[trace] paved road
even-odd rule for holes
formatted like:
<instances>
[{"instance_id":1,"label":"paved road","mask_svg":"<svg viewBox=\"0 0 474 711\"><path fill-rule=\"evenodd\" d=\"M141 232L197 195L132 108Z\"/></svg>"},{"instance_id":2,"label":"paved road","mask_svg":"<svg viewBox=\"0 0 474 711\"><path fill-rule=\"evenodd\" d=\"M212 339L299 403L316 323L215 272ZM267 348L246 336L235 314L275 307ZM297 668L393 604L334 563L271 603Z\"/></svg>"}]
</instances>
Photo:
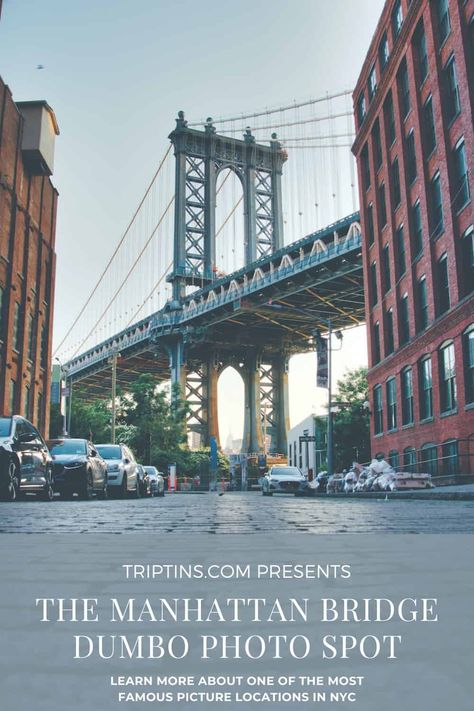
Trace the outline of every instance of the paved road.
<instances>
[{"instance_id":1,"label":"paved road","mask_svg":"<svg viewBox=\"0 0 474 711\"><path fill-rule=\"evenodd\" d=\"M285 495L266 498L255 492L248 493L204 494L183 494L167 495L164 499L118 500L82 502L78 500L46 502L31 500L12 503L0 503L0 533L66 533L70 532L145 533L248 533L294 531L313 533L415 533L474 533L474 501L411 501L298 499Z\"/></svg>"}]
</instances>

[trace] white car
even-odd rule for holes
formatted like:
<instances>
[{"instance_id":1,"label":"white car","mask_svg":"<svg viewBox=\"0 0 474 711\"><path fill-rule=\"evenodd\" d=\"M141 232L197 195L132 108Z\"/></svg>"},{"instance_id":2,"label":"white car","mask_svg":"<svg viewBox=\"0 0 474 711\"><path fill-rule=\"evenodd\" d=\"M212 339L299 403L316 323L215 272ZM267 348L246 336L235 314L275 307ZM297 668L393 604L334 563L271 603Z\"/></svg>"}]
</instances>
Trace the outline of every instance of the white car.
<instances>
[{"instance_id":1,"label":"white car","mask_svg":"<svg viewBox=\"0 0 474 711\"><path fill-rule=\"evenodd\" d=\"M150 483L150 490L151 496L156 496L163 497L165 494L164 478L162 474L153 466L145 466L144 469L148 476Z\"/></svg>"},{"instance_id":2,"label":"white car","mask_svg":"<svg viewBox=\"0 0 474 711\"><path fill-rule=\"evenodd\" d=\"M262 479L262 492L263 496L271 496L275 493L294 493L300 489L301 485L306 482L306 478L296 466L273 466Z\"/></svg>"},{"instance_id":3,"label":"white car","mask_svg":"<svg viewBox=\"0 0 474 711\"><path fill-rule=\"evenodd\" d=\"M101 457L106 461L108 472L108 490L111 494L115 493L120 498L124 498L129 494L139 499L141 495L141 488L138 473L138 466L134 456L130 449L126 446L122 444L97 444L96 449Z\"/></svg>"}]
</instances>

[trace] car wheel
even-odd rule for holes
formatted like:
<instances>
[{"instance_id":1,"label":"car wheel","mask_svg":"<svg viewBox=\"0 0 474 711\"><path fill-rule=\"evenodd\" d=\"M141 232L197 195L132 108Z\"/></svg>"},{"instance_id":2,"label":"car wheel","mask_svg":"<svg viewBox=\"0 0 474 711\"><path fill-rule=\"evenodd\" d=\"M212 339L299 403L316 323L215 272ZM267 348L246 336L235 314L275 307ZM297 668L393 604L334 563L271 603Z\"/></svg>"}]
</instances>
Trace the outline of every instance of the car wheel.
<instances>
[{"instance_id":1,"label":"car wheel","mask_svg":"<svg viewBox=\"0 0 474 711\"><path fill-rule=\"evenodd\" d=\"M52 484L48 484L45 489L41 492L40 497L43 501L53 501L54 495L53 489L51 485Z\"/></svg>"},{"instance_id":2,"label":"car wheel","mask_svg":"<svg viewBox=\"0 0 474 711\"><path fill-rule=\"evenodd\" d=\"M142 488L138 476L136 479L136 483L134 491L131 493L132 497L137 499L142 497Z\"/></svg>"},{"instance_id":3,"label":"car wheel","mask_svg":"<svg viewBox=\"0 0 474 711\"><path fill-rule=\"evenodd\" d=\"M108 490L107 481L106 479L103 488L97 493L97 497L101 500L107 500L108 498Z\"/></svg>"},{"instance_id":4,"label":"car wheel","mask_svg":"<svg viewBox=\"0 0 474 711\"><path fill-rule=\"evenodd\" d=\"M0 499L8 501L13 501L17 499L18 495L18 483L17 466L14 461L10 461L8 465L8 469L6 479L4 483L1 488L0 495Z\"/></svg>"},{"instance_id":5,"label":"car wheel","mask_svg":"<svg viewBox=\"0 0 474 711\"><path fill-rule=\"evenodd\" d=\"M86 472L86 478L80 491L79 495L82 500L90 500L93 495L93 481L91 472Z\"/></svg>"},{"instance_id":6,"label":"car wheel","mask_svg":"<svg viewBox=\"0 0 474 711\"><path fill-rule=\"evenodd\" d=\"M122 499L126 498L128 492L127 491L127 477L125 473L123 476L122 483L120 487L118 487L117 494L118 498Z\"/></svg>"}]
</instances>

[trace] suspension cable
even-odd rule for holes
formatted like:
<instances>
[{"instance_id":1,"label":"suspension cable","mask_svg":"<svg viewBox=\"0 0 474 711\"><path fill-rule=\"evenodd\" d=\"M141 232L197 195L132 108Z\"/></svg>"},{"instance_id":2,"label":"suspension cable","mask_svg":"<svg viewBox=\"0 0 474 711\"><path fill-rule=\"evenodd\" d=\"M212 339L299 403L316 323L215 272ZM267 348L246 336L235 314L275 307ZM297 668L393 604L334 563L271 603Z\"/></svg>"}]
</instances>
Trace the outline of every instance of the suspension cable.
<instances>
[{"instance_id":1,"label":"suspension cable","mask_svg":"<svg viewBox=\"0 0 474 711\"><path fill-rule=\"evenodd\" d=\"M213 119L213 123L218 123L220 124L260 117L263 116L268 116L280 112L313 105L327 100L328 96L327 95L321 98L311 99L300 102L294 102L288 105L287 106L264 110L247 114L243 114L236 116ZM330 96L329 98L338 98L351 95L353 91L346 90ZM188 126L196 126L201 125L207 121L204 120L188 123Z\"/></svg>"},{"instance_id":2,"label":"suspension cable","mask_svg":"<svg viewBox=\"0 0 474 711\"><path fill-rule=\"evenodd\" d=\"M95 285L76 318L59 344L56 348L53 355L57 354L62 346L73 330L87 307L91 301L118 252L133 224L161 169L173 146L170 144L155 173L147 189L133 215L128 225Z\"/></svg>"}]
</instances>

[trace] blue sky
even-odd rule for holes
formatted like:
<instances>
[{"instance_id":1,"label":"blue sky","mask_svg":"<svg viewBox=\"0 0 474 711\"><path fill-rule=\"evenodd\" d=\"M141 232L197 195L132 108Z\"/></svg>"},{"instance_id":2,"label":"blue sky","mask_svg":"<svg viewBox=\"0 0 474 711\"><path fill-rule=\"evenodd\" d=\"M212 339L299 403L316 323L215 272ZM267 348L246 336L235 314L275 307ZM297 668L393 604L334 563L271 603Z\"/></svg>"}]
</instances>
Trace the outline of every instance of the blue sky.
<instances>
[{"instance_id":1,"label":"blue sky","mask_svg":"<svg viewBox=\"0 0 474 711\"><path fill-rule=\"evenodd\" d=\"M128 221L164 151L177 110L184 109L190 119L231 114L284 104L295 100L353 88L383 5L382 0L240 0L231 4L212 0L197 3L186 0L41 0L4 0L0 32L0 75L11 87L15 100L46 99L56 111L61 133L57 140L54 182L60 193L57 234L58 261L55 330L56 341L77 312L88 287L98 274ZM292 397L292 420L302 419L322 398L315 393ZM351 347L338 368L357 360L355 349ZM356 341L357 353L364 349L360 338Z\"/></svg>"}]
</instances>

